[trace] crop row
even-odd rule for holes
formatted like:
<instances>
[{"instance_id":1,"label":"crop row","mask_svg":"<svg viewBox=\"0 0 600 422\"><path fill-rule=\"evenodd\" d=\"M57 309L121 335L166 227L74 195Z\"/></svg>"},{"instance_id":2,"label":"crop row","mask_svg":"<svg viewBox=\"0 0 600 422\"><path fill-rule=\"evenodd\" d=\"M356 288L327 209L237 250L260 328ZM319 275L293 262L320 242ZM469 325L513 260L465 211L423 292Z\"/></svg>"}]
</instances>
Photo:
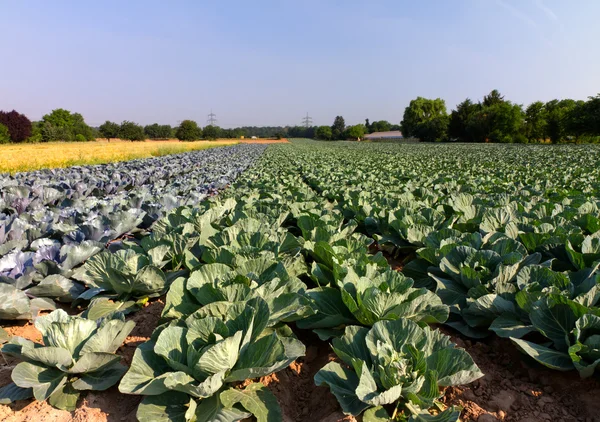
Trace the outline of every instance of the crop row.
<instances>
[{"instance_id":1,"label":"crop row","mask_svg":"<svg viewBox=\"0 0 600 422\"><path fill-rule=\"evenodd\" d=\"M145 396L137 412L138 420L239 420L252 414L260 421L282 420L281 412L273 395L259 383L239 383L279 371L304 354L304 345L296 339L295 330L313 330L323 339L330 339L339 360L323 367L314 379L317 384L328 385L346 413L357 415L364 412L364 420L388 420L403 412L411 421L431 416L428 409L434 407L435 420L458 420L458 410L435 407L441 387L468 383L483 376L468 354L439 332L429 329L428 324L446 321L450 309L435 294L390 268L382 253L369 254L374 239L358 231L359 226L353 219L346 219L338 205L310 187L296 165L309 159L301 145L270 147L257 165L245 173L243 179L217 197L210 198L194 207L177 207L154 225L151 234L138 235L114 243L112 249L90 257L74 276L89 287L82 296L91 303L80 320L96 320L101 327L109 321L121 321L124 315L137 309L147 298L167 293L162 318L150 341L138 346L131 366L119 384L120 392ZM53 388L37 391L43 380L23 380L21 374L35 372L18 369L10 394L25 397L29 386L37 400L47 399L55 406L73 409L62 405L61 392ZM71 377L68 366L61 367L66 386L80 391L79 376ZM16 355L12 339L2 350ZM76 349L71 360L77 364L84 356Z\"/></svg>"},{"instance_id":2,"label":"crop row","mask_svg":"<svg viewBox=\"0 0 600 422\"><path fill-rule=\"evenodd\" d=\"M55 327L54 335L43 335L46 346L64 348L67 352L35 352L38 347L13 338L2 350L26 360L0 398L6 401L31 395L68 410L74 407L76 391L109 386L93 383L105 366L91 365L87 383L81 384L80 362L87 353L114 353L128 328L122 320L148 299L167 293L162 318L150 341L140 345L119 386L120 392L145 396L138 410L138 420L239 420L252 414L260 421L281 420L281 412L273 395L259 382L245 382L279 371L304 354L304 346L296 337L297 330L313 330L322 340L330 340L338 359L317 372L315 383L329 386L346 414L363 414L365 422L395 419L401 413L411 420L457 420L460 412L437 404L441 387L468 383L483 376L468 354L428 324L445 323L470 337L483 337L491 333L510 338L520 349L551 369L577 369L583 377L593 374L599 358L598 265L600 261L599 151L573 147L462 146L325 144L299 140L292 145L270 146L259 162L227 190L196 205L174 208L147 230L112 243L110 249L95 255L69 277L87 287L78 298L89 305L81 317L66 317L61 310L35 320L39 330ZM76 318L79 324L96 321L88 342L111 323L110 347L61 345L60 338L75 328L68 318ZM55 383L27 365L53 365ZM388 260L402 267L402 272L391 270ZM55 353L63 353L59 364Z\"/></svg>"},{"instance_id":3,"label":"crop row","mask_svg":"<svg viewBox=\"0 0 600 422\"><path fill-rule=\"evenodd\" d=\"M41 309L54 309L54 300L69 302L77 299L86 287L70 279L80 264L105 248L106 244L126 234L146 230L169 210L187 204L193 205L226 186L262 154L265 146L251 145L239 145L230 147L105 165L46 170L0 177L0 319L30 318Z\"/></svg>"}]
</instances>

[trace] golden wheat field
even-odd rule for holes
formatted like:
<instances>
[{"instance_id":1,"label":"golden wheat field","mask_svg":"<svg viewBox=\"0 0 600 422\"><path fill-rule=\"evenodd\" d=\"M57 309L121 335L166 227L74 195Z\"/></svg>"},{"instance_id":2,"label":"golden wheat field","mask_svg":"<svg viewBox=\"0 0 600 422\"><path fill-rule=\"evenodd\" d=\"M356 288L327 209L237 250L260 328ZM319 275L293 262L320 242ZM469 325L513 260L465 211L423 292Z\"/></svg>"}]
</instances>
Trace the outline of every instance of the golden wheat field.
<instances>
[{"instance_id":1,"label":"golden wheat field","mask_svg":"<svg viewBox=\"0 0 600 422\"><path fill-rule=\"evenodd\" d=\"M169 140L158 141L133 142L117 140L101 141L74 143L58 142L54 143L20 144L0 145L0 173L12 173L35 170L46 168L56 168L77 165L100 164L154 156L158 156L235 144L236 140L201 141L191 142L182 142Z\"/></svg>"}]
</instances>

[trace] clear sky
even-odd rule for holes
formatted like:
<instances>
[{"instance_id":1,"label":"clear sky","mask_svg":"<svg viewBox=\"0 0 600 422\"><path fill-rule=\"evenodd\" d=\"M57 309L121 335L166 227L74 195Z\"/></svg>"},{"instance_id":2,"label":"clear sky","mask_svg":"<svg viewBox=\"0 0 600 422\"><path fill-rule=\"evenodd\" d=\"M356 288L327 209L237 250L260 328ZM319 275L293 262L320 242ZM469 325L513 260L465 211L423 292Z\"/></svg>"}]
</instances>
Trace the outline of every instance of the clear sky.
<instances>
[{"instance_id":1,"label":"clear sky","mask_svg":"<svg viewBox=\"0 0 600 422\"><path fill-rule=\"evenodd\" d=\"M449 110L466 97L477 100L496 87L509 99L522 104L556 98L584 99L600 92L600 0L565 0L254 0L92 1L0 0L0 109L16 109L35 120L56 107L81 112L90 125L100 125L104 120L176 124L178 120L195 119L203 126L212 107L222 127L249 125L295 125L308 112L316 125L331 124L336 115L343 115L349 124L385 119L398 124L409 101L417 96L445 98Z\"/></svg>"}]
</instances>

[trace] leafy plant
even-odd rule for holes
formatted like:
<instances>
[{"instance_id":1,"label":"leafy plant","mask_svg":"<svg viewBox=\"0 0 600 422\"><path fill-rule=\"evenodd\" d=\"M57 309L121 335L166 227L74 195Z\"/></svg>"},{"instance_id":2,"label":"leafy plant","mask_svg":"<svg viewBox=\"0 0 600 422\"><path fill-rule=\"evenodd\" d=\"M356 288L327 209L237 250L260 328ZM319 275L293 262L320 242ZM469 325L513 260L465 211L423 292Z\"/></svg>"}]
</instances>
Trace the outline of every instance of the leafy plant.
<instances>
[{"instance_id":1,"label":"leafy plant","mask_svg":"<svg viewBox=\"0 0 600 422\"><path fill-rule=\"evenodd\" d=\"M121 382L119 388L121 392L129 394L141 394L146 396L138 410L137 416L140 421L169 420L199 421L220 419L236 421L253 414L261 420L277 420L279 410L276 402L269 392L260 385L252 385L242 391L232 387L232 383L265 376L285 368L297 358L304 355L304 345L290 335L290 331L267 329L270 315L267 303L259 298L244 302L215 302L202 308L180 323L175 323L155 333L153 339L139 346L135 353L131 367Z\"/></svg>"},{"instance_id":2,"label":"leafy plant","mask_svg":"<svg viewBox=\"0 0 600 422\"><path fill-rule=\"evenodd\" d=\"M7 402L33 397L40 401L47 400L52 406L66 410L74 410L81 391L90 390L105 390L117 383L127 369L120 363L121 357L115 353L136 324L132 321L126 322L117 319L97 321L67 315L63 310L57 310L45 316L38 317L35 322L35 327L41 332L43 345L18 337L11 338L2 348L2 353L17 357L23 360L13 370L11 376L13 383L3 388L0 394L0 400Z\"/></svg>"},{"instance_id":3,"label":"leafy plant","mask_svg":"<svg viewBox=\"0 0 600 422\"><path fill-rule=\"evenodd\" d=\"M333 339L333 349L343 363L330 362L315 375L315 384L320 385L327 385L339 401L344 413L357 416L368 408L396 403L396 410L407 404L428 409L441 395L439 387L467 384L483 376L481 372L466 351L455 347L448 337L437 331L420 327L410 320L399 319L392 321L380 321L375 323L372 328L353 326L346 327L345 333L342 337Z\"/></svg>"}]
</instances>

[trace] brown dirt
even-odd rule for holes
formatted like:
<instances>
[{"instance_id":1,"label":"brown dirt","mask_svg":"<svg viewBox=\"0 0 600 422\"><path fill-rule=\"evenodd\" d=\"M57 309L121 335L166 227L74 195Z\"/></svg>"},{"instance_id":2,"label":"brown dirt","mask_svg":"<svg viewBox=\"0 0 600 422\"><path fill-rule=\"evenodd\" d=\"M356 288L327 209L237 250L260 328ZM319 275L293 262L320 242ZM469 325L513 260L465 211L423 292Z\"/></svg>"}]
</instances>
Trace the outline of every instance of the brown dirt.
<instances>
[{"instance_id":1,"label":"brown dirt","mask_svg":"<svg viewBox=\"0 0 600 422\"><path fill-rule=\"evenodd\" d=\"M20 401L7 405L0 405L0 421L7 422L99 422L123 422L136 421L135 415L141 396L121 394L116 386L104 391L82 393L77 409L73 413L56 409L45 402L37 402L32 399ZM126 339L123 346L116 352L123 356L122 364L130 365L136 346L149 339L152 332L157 325L164 305L162 299L151 302L147 303L144 308L126 319L136 321L136 327ZM4 327L11 335L23 337L36 342L41 342L41 334L31 323L27 322L10 327ZM19 363L18 359L3 355L0 361L0 386L10 383L10 374L15 366Z\"/></svg>"},{"instance_id":2,"label":"brown dirt","mask_svg":"<svg viewBox=\"0 0 600 422\"><path fill-rule=\"evenodd\" d=\"M278 400L283 412L283 422L356 422L355 418L343 414L336 399L327 387L317 387L314 383L313 377L320 369L330 361L335 359L335 355L327 342L320 341L312 332L298 332L299 339L306 345L306 356L301 358L284 370L266 377L261 378L260 381L271 390Z\"/></svg>"},{"instance_id":3,"label":"brown dirt","mask_svg":"<svg viewBox=\"0 0 600 422\"><path fill-rule=\"evenodd\" d=\"M468 351L485 376L469 385L460 387L451 387L446 390L443 400L447 405L458 405L463 407L462 420L488 422L497 420L530 422L550 420L560 422L580 421L585 422L600 421L600 384L595 377L582 380L575 371L563 373L543 367L519 352L509 340L496 337L477 342L463 339L450 329L442 328L445 333L450 335L454 342Z\"/></svg>"}]
</instances>

